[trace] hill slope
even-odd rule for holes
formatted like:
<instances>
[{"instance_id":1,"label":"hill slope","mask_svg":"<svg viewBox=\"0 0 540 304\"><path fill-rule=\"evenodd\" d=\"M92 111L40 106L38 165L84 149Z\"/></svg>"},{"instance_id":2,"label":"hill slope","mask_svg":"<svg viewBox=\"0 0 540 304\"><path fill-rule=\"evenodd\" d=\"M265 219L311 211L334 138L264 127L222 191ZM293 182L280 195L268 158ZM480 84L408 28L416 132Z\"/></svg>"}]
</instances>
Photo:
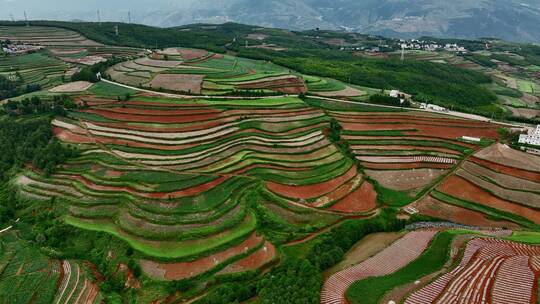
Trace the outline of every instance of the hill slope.
<instances>
[{"instance_id":1,"label":"hill slope","mask_svg":"<svg viewBox=\"0 0 540 304\"><path fill-rule=\"evenodd\" d=\"M326 29L344 29L358 32L410 38L424 35L441 37L464 38L494 37L515 41L540 42L540 3L535 0L459 0L453 1L431 0L368 0L364 1L348 0L273 0L264 1L244 0L186 0L176 4L169 1L154 1L151 7L140 1L115 1L113 6L101 1L86 7L75 6L66 1L59 1L60 10L53 10L34 0L21 3L13 1L7 4L4 14L0 13L0 18L9 19L12 12L26 10L32 12L31 18L67 20L76 19L96 21L96 9L102 10L102 20L110 20L114 21L127 20L127 12L131 10L131 18L135 22L164 27L195 23L214 23L235 22L299 30L312 29L318 27Z\"/></svg>"}]
</instances>

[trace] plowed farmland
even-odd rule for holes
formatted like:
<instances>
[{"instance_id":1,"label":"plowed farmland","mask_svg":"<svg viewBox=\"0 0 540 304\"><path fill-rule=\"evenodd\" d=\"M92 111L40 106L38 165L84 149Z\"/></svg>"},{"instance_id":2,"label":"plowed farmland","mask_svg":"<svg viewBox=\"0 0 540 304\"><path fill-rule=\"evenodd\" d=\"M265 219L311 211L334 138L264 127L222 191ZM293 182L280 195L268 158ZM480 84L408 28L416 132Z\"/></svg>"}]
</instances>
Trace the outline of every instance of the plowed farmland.
<instances>
[{"instance_id":1,"label":"plowed farmland","mask_svg":"<svg viewBox=\"0 0 540 304\"><path fill-rule=\"evenodd\" d=\"M287 93L294 94L307 92L306 86L302 77L292 74L288 70L268 62L252 60L225 55L216 54L201 50L174 48L170 48L150 54L150 56L118 64L107 70L113 80L125 84L150 88L154 90L164 90L183 93L209 95L219 95L230 94L234 92L247 92L251 94L266 94Z\"/></svg>"},{"instance_id":2,"label":"plowed farmland","mask_svg":"<svg viewBox=\"0 0 540 304\"><path fill-rule=\"evenodd\" d=\"M330 111L330 115L343 127L342 136L348 143L354 155L367 170L367 175L379 183L379 190L388 188L388 195L382 197L386 203L401 205L411 201L455 168L463 159L481 147L461 140L461 136L475 136L488 140L497 140L497 125L454 118L442 115L428 113L408 112L404 110L400 112L374 112ZM396 191L403 194L400 199L396 199Z\"/></svg>"}]
</instances>

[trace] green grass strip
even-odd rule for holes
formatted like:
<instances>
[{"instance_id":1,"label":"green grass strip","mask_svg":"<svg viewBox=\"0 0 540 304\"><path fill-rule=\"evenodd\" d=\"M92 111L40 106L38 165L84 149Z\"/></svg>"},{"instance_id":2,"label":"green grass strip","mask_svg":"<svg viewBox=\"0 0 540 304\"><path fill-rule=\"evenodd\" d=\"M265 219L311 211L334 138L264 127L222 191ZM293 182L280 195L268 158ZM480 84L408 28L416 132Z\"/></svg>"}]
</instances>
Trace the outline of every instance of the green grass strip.
<instances>
[{"instance_id":1,"label":"green grass strip","mask_svg":"<svg viewBox=\"0 0 540 304\"><path fill-rule=\"evenodd\" d=\"M109 233L129 243L131 247L149 256L161 258L177 259L192 256L199 255L203 253L225 245L249 234L256 228L256 219L254 215L250 213L242 223L225 232L224 232L198 240L166 242L159 242L141 239L119 231L113 223L109 222L99 222L93 223L85 221L69 216L65 216L65 222L70 225L83 229Z\"/></svg>"}]
</instances>

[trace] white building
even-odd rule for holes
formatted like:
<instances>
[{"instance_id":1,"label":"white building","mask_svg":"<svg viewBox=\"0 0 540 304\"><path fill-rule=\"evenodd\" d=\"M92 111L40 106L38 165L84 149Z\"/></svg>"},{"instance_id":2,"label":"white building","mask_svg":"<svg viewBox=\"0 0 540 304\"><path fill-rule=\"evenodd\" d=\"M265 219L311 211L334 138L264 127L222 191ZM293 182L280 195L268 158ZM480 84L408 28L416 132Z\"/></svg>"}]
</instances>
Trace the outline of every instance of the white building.
<instances>
[{"instance_id":1,"label":"white building","mask_svg":"<svg viewBox=\"0 0 540 304\"><path fill-rule=\"evenodd\" d=\"M462 136L462 139L466 141L475 142L481 142L481 138L475 137L466 136Z\"/></svg>"},{"instance_id":2,"label":"white building","mask_svg":"<svg viewBox=\"0 0 540 304\"><path fill-rule=\"evenodd\" d=\"M389 94L389 96L395 98L399 98L400 92L399 90L391 90Z\"/></svg>"},{"instance_id":3,"label":"white building","mask_svg":"<svg viewBox=\"0 0 540 304\"><path fill-rule=\"evenodd\" d=\"M420 106L421 109L431 110L433 111L444 112L448 112L448 109L445 108L437 105L424 103L421 103Z\"/></svg>"},{"instance_id":4,"label":"white building","mask_svg":"<svg viewBox=\"0 0 540 304\"><path fill-rule=\"evenodd\" d=\"M521 134L519 138L519 143L525 144L536 145L540 146L540 125L537 125L536 129L529 129L528 134Z\"/></svg>"}]
</instances>

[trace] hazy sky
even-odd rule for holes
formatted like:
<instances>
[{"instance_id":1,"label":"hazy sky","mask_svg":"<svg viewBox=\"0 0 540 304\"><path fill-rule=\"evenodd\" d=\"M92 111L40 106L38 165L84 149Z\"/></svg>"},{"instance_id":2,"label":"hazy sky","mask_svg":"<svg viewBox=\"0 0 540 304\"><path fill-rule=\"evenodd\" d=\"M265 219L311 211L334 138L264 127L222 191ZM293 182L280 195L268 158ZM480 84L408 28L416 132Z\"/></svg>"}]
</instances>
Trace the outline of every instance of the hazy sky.
<instances>
[{"instance_id":1,"label":"hazy sky","mask_svg":"<svg viewBox=\"0 0 540 304\"><path fill-rule=\"evenodd\" d=\"M11 19L11 15L16 20L24 20L24 10L30 19L60 19L64 20L79 19L94 21L98 17L96 12L99 8L101 14L102 20L110 20L119 21L123 18L127 18L127 13L130 9L134 18L136 18L139 12L144 13L161 10L177 9L191 5L195 0L95 0L91 1L71 0L0 0L0 19L7 20Z\"/></svg>"}]
</instances>

